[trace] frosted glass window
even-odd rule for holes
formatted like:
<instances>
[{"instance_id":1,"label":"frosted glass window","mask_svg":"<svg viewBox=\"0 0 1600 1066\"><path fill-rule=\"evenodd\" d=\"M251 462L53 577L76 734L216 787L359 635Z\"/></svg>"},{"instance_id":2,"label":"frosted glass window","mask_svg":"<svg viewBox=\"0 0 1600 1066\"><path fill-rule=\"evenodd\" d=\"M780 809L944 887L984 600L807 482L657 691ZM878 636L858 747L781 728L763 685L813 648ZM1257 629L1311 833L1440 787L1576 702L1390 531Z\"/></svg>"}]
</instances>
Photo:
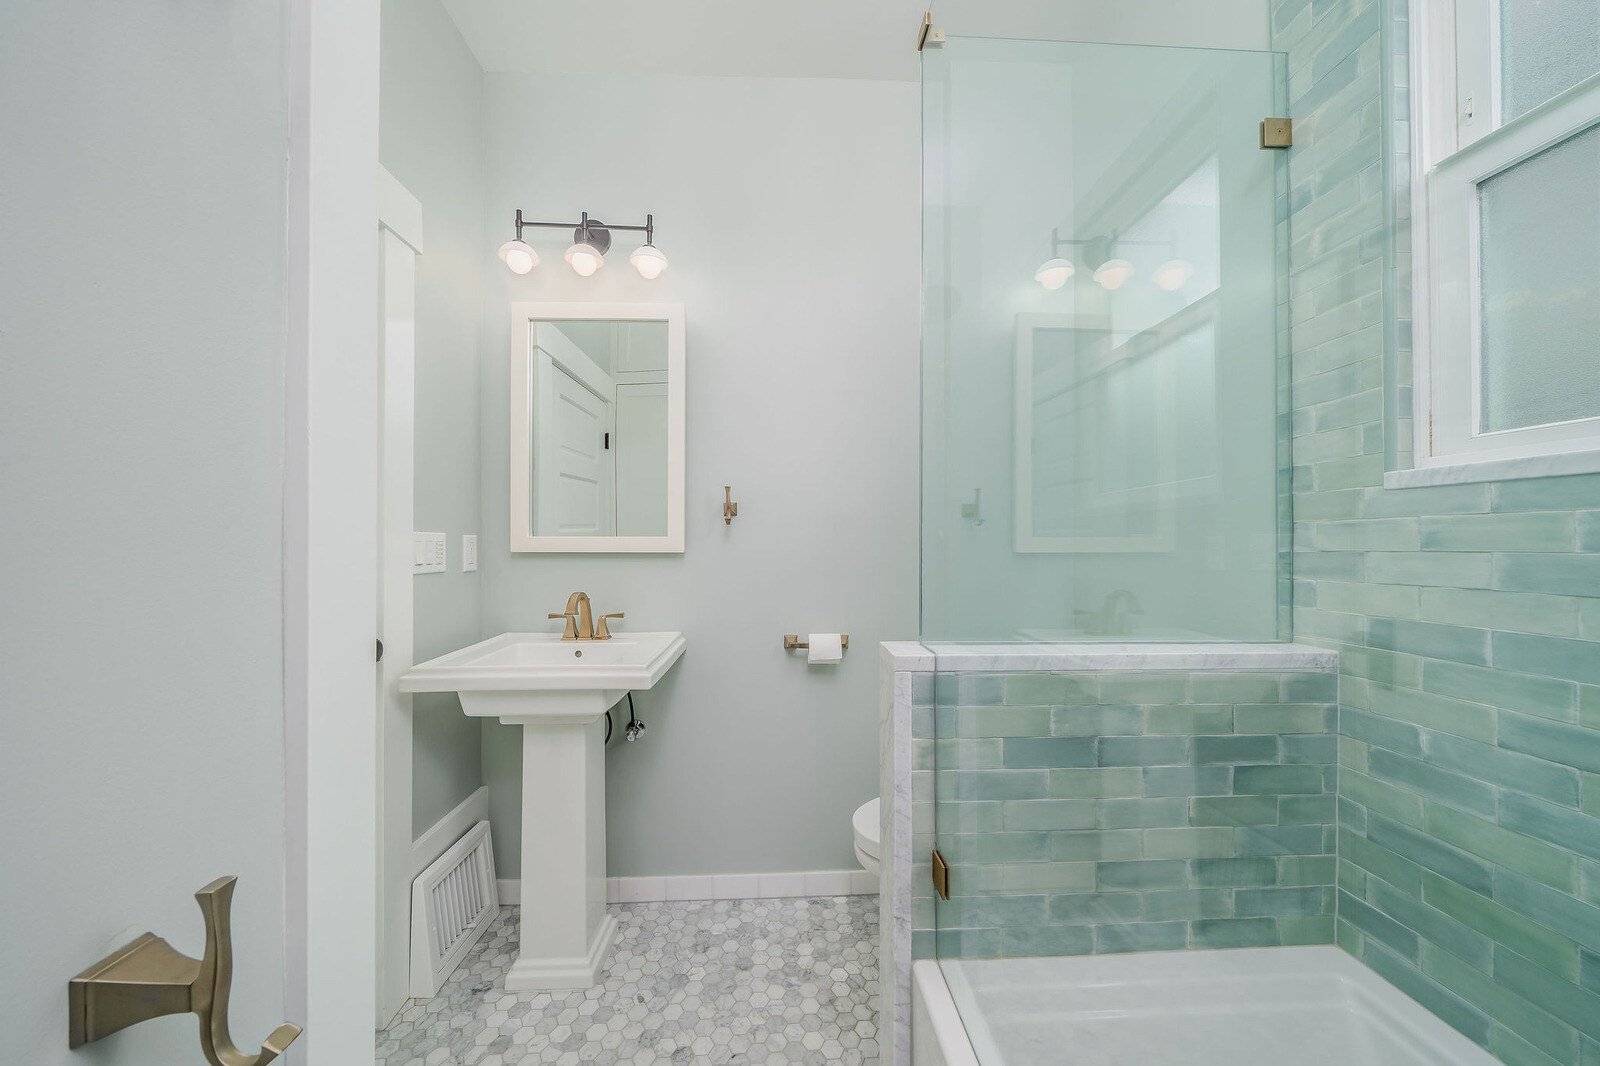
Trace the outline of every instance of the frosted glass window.
<instances>
[{"instance_id":1,"label":"frosted glass window","mask_svg":"<svg viewBox=\"0 0 1600 1066\"><path fill-rule=\"evenodd\" d=\"M1600 5L1594 0L1501 0L1501 85L1503 121L1509 121L1600 71Z\"/></svg>"},{"instance_id":2,"label":"frosted glass window","mask_svg":"<svg viewBox=\"0 0 1600 1066\"><path fill-rule=\"evenodd\" d=\"M1600 126L1579 134L1480 183L1481 281L1480 432L1494 432L1600 416L1600 130Z\"/></svg>"}]
</instances>

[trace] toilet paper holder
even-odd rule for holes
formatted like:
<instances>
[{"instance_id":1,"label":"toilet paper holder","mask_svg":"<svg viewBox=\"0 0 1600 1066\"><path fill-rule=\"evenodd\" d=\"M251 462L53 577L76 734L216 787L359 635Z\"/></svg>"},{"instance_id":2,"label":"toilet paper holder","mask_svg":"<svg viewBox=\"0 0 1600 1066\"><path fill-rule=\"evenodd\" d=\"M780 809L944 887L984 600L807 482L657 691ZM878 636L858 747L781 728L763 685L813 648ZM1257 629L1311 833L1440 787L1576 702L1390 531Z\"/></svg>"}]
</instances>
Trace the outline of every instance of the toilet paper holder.
<instances>
[{"instance_id":1,"label":"toilet paper holder","mask_svg":"<svg viewBox=\"0 0 1600 1066\"><path fill-rule=\"evenodd\" d=\"M809 642L800 641L798 634L786 634L783 641L783 645L786 650L807 650L810 646ZM849 637L846 633L841 639L841 649L848 650L849 645Z\"/></svg>"}]
</instances>

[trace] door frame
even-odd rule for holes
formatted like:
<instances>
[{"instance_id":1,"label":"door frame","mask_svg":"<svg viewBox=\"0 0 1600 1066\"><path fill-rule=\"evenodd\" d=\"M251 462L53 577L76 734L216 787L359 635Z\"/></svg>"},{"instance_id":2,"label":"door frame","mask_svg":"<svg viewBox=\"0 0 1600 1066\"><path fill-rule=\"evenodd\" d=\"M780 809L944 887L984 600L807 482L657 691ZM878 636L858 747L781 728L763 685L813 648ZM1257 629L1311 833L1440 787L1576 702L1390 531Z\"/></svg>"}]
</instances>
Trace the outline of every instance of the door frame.
<instances>
[{"instance_id":1,"label":"door frame","mask_svg":"<svg viewBox=\"0 0 1600 1066\"><path fill-rule=\"evenodd\" d=\"M416 291L417 258L423 254L423 213L421 203L381 165L378 169L378 225L380 237L381 309L379 458L381 473L378 518L378 635L384 650L377 666L377 894L375 980L376 1026L385 1028L403 1008L409 993L411 880L413 876L413 697L399 690L398 677L414 663L414 600L413 589Z\"/></svg>"},{"instance_id":2,"label":"door frame","mask_svg":"<svg viewBox=\"0 0 1600 1066\"><path fill-rule=\"evenodd\" d=\"M290 0L288 7L287 281L283 488L285 907L285 1010L306 1031L289 1059L314 1066L354 1066L374 1062L376 882L376 706L373 663L377 568L378 262L377 227L379 0Z\"/></svg>"}]
</instances>

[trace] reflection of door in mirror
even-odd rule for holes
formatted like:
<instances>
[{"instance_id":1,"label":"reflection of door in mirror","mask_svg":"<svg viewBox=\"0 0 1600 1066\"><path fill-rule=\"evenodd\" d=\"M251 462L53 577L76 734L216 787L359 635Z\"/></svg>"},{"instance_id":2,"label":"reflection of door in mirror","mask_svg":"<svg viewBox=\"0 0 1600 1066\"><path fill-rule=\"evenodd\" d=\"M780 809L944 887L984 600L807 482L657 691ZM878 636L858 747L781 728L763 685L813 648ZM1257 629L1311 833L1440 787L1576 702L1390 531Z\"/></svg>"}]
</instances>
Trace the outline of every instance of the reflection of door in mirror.
<instances>
[{"instance_id":1,"label":"reflection of door in mirror","mask_svg":"<svg viewBox=\"0 0 1600 1066\"><path fill-rule=\"evenodd\" d=\"M564 321L535 323L533 333L532 505L534 534L541 536L657 536L667 534L667 361L666 322Z\"/></svg>"}]
</instances>

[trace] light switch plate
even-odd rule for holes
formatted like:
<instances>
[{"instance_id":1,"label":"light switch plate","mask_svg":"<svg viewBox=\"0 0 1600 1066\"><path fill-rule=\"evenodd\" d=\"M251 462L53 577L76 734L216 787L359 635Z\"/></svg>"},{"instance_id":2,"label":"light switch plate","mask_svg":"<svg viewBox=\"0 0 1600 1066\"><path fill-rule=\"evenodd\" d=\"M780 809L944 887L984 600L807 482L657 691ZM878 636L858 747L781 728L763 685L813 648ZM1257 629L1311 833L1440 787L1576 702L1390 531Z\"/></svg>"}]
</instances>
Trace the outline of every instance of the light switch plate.
<instances>
[{"instance_id":1,"label":"light switch plate","mask_svg":"<svg viewBox=\"0 0 1600 1066\"><path fill-rule=\"evenodd\" d=\"M446 571L446 534L442 532L414 532L414 574L437 573Z\"/></svg>"},{"instance_id":2,"label":"light switch plate","mask_svg":"<svg viewBox=\"0 0 1600 1066\"><path fill-rule=\"evenodd\" d=\"M462 539L461 564L462 572L475 572L478 568L478 537L474 534L463 534Z\"/></svg>"}]
</instances>

